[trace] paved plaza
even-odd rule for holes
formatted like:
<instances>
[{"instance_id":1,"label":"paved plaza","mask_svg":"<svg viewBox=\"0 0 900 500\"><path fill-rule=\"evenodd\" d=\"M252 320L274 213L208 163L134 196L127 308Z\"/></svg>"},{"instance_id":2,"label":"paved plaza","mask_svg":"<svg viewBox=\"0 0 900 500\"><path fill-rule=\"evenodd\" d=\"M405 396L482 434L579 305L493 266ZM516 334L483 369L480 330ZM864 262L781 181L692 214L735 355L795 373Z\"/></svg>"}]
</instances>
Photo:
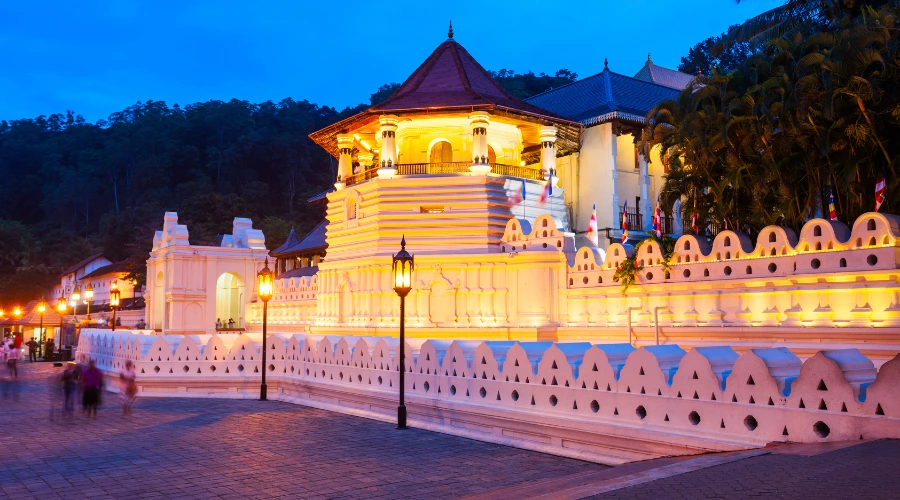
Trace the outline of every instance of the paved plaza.
<instances>
[{"instance_id":1,"label":"paved plaza","mask_svg":"<svg viewBox=\"0 0 900 500\"><path fill-rule=\"evenodd\" d=\"M764 496L790 498L897 498L900 494L900 442L878 441L852 446L789 446L748 452L667 459L626 465L614 468L419 430L397 431L389 424L285 403L244 400L189 399L139 399L133 417L122 416L115 395L107 394L97 420L88 420L78 412L72 419L60 419L56 389L47 379L60 369L45 363L22 365L18 384L4 383L0 397L0 417L5 432L0 437L0 497L5 498L342 498L587 498L690 498L707 497L740 498Z\"/></svg>"}]
</instances>

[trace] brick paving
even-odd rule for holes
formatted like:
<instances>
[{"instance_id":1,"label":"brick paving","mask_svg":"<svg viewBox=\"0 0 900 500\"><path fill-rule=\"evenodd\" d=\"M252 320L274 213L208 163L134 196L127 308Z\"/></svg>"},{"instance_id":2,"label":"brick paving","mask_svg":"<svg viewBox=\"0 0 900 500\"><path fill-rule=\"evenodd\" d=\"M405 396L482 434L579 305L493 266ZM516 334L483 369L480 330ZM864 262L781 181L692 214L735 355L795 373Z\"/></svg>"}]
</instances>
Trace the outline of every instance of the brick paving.
<instances>
[{"instance_id":1,"label":"brick paving","mask_svg":"<svg viewBox=\"0 0 900 500\"><path fill-rule=\"evenodd\" d=\"M881 440L844 448L798 445L774 449L768 453L653 481L652 470L694 459L687 457L639 463L614 468L414 429L398 432L389 424L285 403L236 400L159 398L139 399L133 417L122 416L115 395L107 394L98 419L90 420L78 413L71 419L59 418L57 390L47 379L61 369L42 363L21 366L19 384L0 383L0 489L0 498L375 498L450 498L488 494L493 498L577 498L602 486L649 470L652 478L637 486L623 487L591 498L900 498L900 440Z\"/></svg>"},{"instance_id":2,"label":"brick paving","mask_svg":"<svg viewBox=\"0 0 900 500\"><path fill-rule=\"evenodd\" d=\"M115 394L106 394L97 420L88 420L77 411L73 419L61 419L55 411L60 404L56 387L49 384L47 377L62 370L47 363L23 364L17 386L5 381L0 388L0 422L4 431L0 436L0 498L187 498L208 497L231 498L451 498L535 480L606 469L599 465L414 429L399 432L389 424L285 403L210 399L138 399L133 417L122 416Z\"/></svg>"},{"instance_id":3,"label":"brick paving","mask_svg":"<svg viewBox=\"0 0 900 500\"><path fill-rule=\"evenodd\" d=\"M658 480L592 497L599 499L634 499L649 498L684 499L711 498L745 499L752 498L829 499L863 499L900 498L900 440L879 440L812 456L780 454L775 450L770 454L758 456L681 475Z\"/></svg>"}]
</instances>

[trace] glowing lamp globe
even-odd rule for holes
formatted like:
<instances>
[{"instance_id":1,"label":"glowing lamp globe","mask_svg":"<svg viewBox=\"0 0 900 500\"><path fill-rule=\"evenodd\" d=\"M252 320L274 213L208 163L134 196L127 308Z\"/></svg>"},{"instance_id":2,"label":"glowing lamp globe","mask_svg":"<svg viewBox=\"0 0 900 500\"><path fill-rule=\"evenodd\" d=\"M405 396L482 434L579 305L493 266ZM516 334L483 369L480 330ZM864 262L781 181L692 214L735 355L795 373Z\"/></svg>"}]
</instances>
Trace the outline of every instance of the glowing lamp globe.
<instances>
[{"instance_id":1,"label":"glowing lamp globe","mask_svg":"<svg viewBox=\"0 0 900 500\"><path fill-rule=\"evenodd\" d=\"M274 290L274 273L268 268L268 258L266 258L265 264L262 270L258 274L258 290L257 292L259 297L263 302L267 302L272 298Z\"/></svg>"},{"instance_id":2,"label":"glowing lamp globe","mask_svg":"<svg viewBox=\"0 0 900 500\"><path fill-rule=\"evenodd\" d=\"M46 303L42 301L37 305L37 309L36 307L38 313L42 314L46 312Z\"/></svg>"},{"instance_id":3,"label":"glowing lamp globe","mask_svg":"<svg viewBox=\"0 0 900 500\"><path fill-rule=\"evenodd\" d=\"M19 308L18 306L13 309L13 315L16 316L20 316L22 315L22 311L20 307Z\"/></svg>"},{"instance_id":4,"label":"glowing lamp globe","mask_svg":"<svg viewBox=\"0 0 900 500\"><path fill-rule=\"evenodd\" d=\"M68 306L65 297L61 297L58 301L57 306L57 311L62 314L66 312Z\"/></svg>"},{"instance_id":5,"label":"glowing lamp globe","mask_svg":"<svg viewBox=\"0 0 900 500\"><path fill-rule=\"evenodd\" d=\"M87 302L88 301L92 300L94 296L94 292L92 287L90 283L89 283L84 293L84 298Z\"/></svg>"},{"instance_id":6,"label":"glowing lamp globe","mask_svg":"<svg viewBox=\"0 0 900 500\"><path fill-rule=\"evenodd\" d=\"M414 267L414 257L405 250L405 235L401 241L401 250L393 256L392 261L393 289L400 297L404 297L411 291L411 277Z\"/></svg>"},{"instance_id":7,"label":"glowing lamp globe","mask_svg":"<svg viewBox=\"0 0 900 500\"><path fill-rule=\"evenodd\" d=\"M110 306L114 308L119 307L120 303L120 292L114 283L110 292Z\"/></svg>"},{"instance_id":8,"label":"glowing lamp globe","mask_svg":"<svg viewBox=\"0 0 900 500\"><path fill-rule=\"evenodd\" d=\"M79 288L75 288L71 296L71 300L73 304L77 304L81 299L81 295L79 290L77 289Z\"/></svg>"}]
</instances>

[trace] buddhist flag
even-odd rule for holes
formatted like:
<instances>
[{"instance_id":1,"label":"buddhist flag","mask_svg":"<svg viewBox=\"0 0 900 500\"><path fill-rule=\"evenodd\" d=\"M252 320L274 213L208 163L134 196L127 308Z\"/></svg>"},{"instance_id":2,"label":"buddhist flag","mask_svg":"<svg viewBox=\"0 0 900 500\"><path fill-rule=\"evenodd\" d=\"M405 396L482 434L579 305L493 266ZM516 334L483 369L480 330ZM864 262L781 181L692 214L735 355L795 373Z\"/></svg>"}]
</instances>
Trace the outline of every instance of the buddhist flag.
<instances>
[{"instance_id":1,"label":"buddhist flag","mask_svg":"<svg viewBox=\"0 0 900 500\"><path fill-rule=\"evenodd\" d=\"M596 207L594 203L592 213L587 231L587 238L595 247L599 247L599 241L597 224Z\"/></svg>"},{"instance_id":2,"label":"buddhist flag","mask_svg":"<svg viewBox=\"0 0 900 500\"><path fill-rule=\"evenodd\" d=\"M691 217L691 229L696 236L699 232L699 215L697 211L697 204L696 189L694 190L693 211Z\"/></svg>"},{"instance_id":3,"label":"buddhist flag","mask_svg":"<svg viewBox=\"0 0 900 500\"><path fill-rule=\"evenodd\" d=\"M540 197L538 201L542 204L546 203L552 195L552 175L548 180Z\"/></svg>"},{"instance_id":4,"label":"buddhist flag","mask_svg":"<svg viewBox=\"0 0 900 500\"><path fill-rule=\"evenodd\" d=\"M660 199L658 196L657 205L654 213L653 220L653 230L657 238L661 238L661 210L659 205Z\"/></svg>"},{"instance_id":5,"label":"buddhist flag","mask_svg":"<svg viewBox=\"0 0 900 500\"><path fill-rule=\"evenodd\" d=\"M521 191L516 192L513 196L512 201L512 205L517 205L525 201L526 193L526 189L525 182L523 179L521 186Z\"/></svg>"},{"instance_id":6,"label":"buddhist flag","mask_svg":"<svg viewBox=\"0 0 900 500\"><path fill-rule=\"evenodd\" d=\"M885 200L886 188L886 181L884 175L881 175L877 180L876 184L875 193L875 212L878 212Z\"/></svg>"},{"instance_id":7,"label":"buddhist flag","mask_svg":"<svg viewBox=\"0 0 900 500\"><path fill-rule=\"evenodd\" d=\"M622 232L622 240L621 242L623 245L627 243L628 239L628 233L627 210L627 201L626 201L623 208L622 223L621 222Z\"/></svg>"},{"instance_id":8,"label":"buddhist flag","mask_svg":"<svg viewBox=\"0 0 900 500\"><path fill-rule=\"evenodd\" d=\"M837 221L838 219L834 198L833 188L829 185L829 219L832 221Z\"/></svg>"}]
</instances>

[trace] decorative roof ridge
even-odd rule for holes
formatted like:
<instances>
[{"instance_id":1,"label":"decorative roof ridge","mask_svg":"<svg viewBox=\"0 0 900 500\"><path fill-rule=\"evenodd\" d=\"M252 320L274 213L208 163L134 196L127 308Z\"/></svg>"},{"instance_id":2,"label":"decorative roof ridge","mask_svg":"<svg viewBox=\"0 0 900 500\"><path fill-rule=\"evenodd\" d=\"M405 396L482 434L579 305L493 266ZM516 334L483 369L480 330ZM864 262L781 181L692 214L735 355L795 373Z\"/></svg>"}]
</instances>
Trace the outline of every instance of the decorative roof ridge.
<instances>
[{"instance_id":1,"label":"decorative roof ridge","mask_svg":"<svg viewBox=\"0 0 900 500\"><path fill-rule=\"evenodd\" d=\"M580 84L594 78L603 77L604 73L608 71L610 75L624 78L645 84L669 90L677 90L677 89L651 81L644 80L606 69L605 70L589 76L566 84L559 87L552 88L528 98L526 101L530 103L535 98L564 89L568 87Z\"/></svg>"},{"instance_id":2,"label":"decorative roof ridge","mask_svg":"<svg viewBox=\"0 0 900 500\"><path fill-rule=\"evenodd\" d=\"M611 81L610 74L611 72L606 65L603 72L604 73L605 85L606 86L607 102L612 110L617 110L615 99L613 94Z\"/></svg>"}]
</instances>

